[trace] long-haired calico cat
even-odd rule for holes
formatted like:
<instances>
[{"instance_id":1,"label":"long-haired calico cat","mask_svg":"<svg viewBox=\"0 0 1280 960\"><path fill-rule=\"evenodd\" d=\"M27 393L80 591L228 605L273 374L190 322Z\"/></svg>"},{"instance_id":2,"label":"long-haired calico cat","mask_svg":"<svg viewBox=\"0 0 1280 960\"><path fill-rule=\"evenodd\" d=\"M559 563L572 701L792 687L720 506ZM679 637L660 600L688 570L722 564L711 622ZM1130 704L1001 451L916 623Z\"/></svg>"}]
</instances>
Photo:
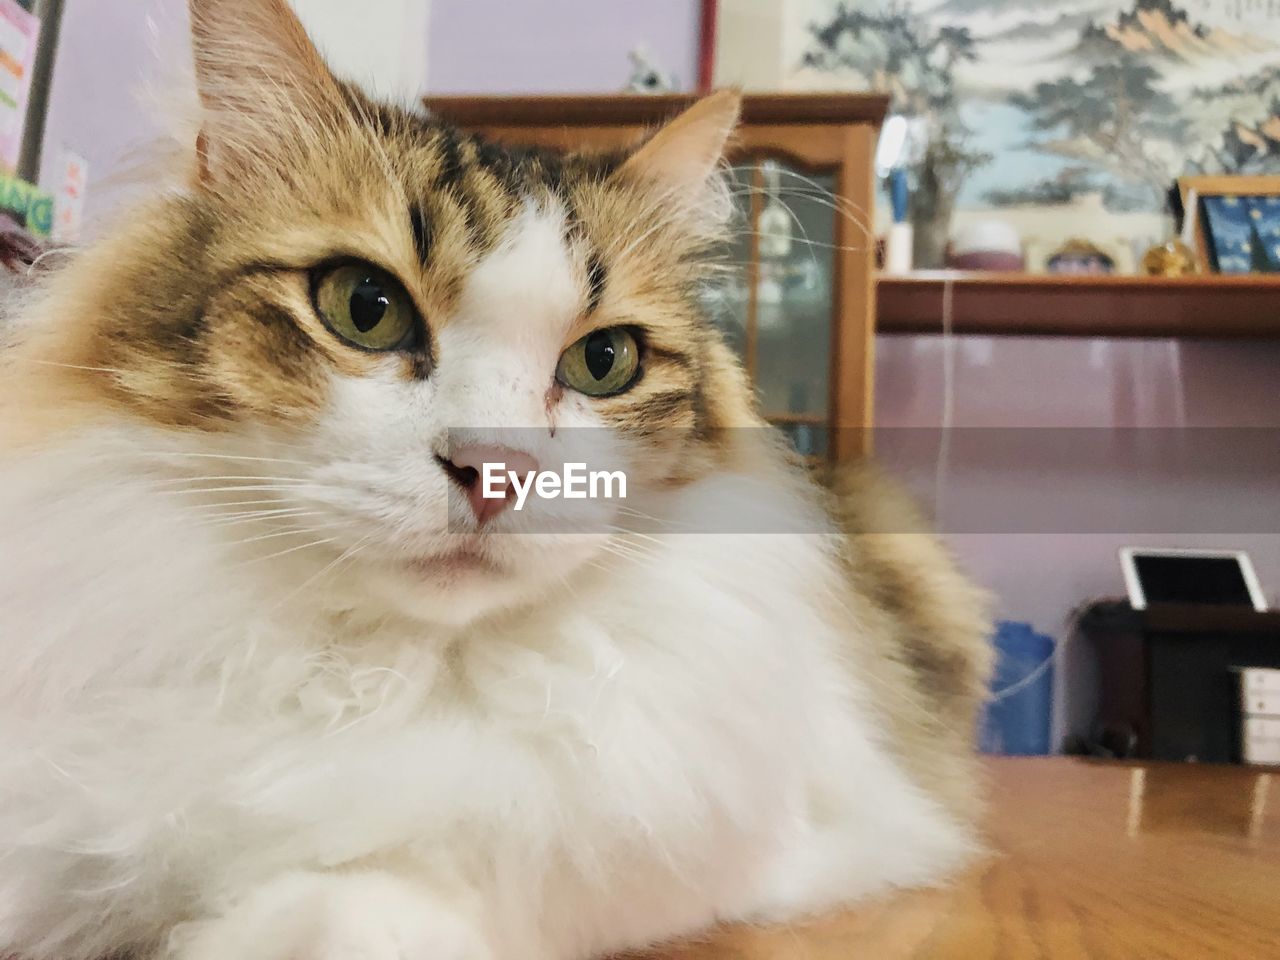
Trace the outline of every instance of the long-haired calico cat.
<instances>
[{"instance_id":1,"label":"long-haired calico cat","mask_svg":"<svg viewBox=\"0 0 1280 960\"><path fill-rule=\"evenodd\" d=\"M849 474L824 494L767 439L742 372L697 305L728 205L717 169L739 105L730 93L706 98L626 156L602 157L513 152L371 99L331 76L283 0L192 0L196 75L203 114L188 179L49 277L12 326L0 383L0 947L27 960L92 960L110 955L181 960L575 960L654 943L724 921L793 918L890 887L939 881L976 849L970 731L985 667L982 602L890 492ZM631 469L628 499L591 502L606 522L588 532L528 532L539 505L520 512L473 493L486 457L531 468L577 427L605 436ZM749 490L768 490L785 532L696 531L704 510ZM641 512L668 523L634 534Z\"/></svg>"}]
</instances>

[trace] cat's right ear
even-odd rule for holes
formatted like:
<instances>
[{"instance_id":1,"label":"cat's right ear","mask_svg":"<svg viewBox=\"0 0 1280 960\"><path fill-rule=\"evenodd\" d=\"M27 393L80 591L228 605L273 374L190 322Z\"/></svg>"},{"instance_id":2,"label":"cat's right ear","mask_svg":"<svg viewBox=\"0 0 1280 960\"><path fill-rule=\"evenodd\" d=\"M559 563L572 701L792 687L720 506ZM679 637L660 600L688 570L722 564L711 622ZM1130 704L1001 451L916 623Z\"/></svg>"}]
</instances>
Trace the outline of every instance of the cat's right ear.
<instances>
[{"instance_id":1,"label":"cat's right ear","mask_svg":"<svg viewBox=\"0 0 1280 960\"><path fill-rule=\"evenodd\" d=\"M189 0L196 84L201 108L200 131L196 146L197 180L206 185L239 175L288 144L296 144L317 118L341 109L342 99L339 86L286 0Z\"/></svg>"},{"instance_id":2,"label":"cat's right ear","mask_svg":"<svg viewBox=\"0 0 1280 960\"><path fill-rule=\"evenodd\" d=\"M741 109L741 97L735 90L718 91L698 101L655 133L626 160L619 172L624 177L646 180L664 187L676 198L695 200L719 168L729 140L738 122Z\"/></svg>"}]
</instances>

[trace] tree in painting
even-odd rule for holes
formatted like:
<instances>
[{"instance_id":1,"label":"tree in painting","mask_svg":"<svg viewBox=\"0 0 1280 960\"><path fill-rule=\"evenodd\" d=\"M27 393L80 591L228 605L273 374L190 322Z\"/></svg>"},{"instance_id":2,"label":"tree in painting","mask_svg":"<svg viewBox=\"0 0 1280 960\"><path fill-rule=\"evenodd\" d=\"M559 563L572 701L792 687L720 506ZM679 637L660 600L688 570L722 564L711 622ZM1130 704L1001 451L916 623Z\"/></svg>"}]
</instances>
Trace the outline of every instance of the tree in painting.
<instances>
[{"instance_id":1,"label":"tree in painting","mask_svg":"<svg viewBox=\"0 0 1280 960\"><path fill-rule=\"evenodd\" d=\"M1081 197L1093 194L1101 195L1106 208L1113 211L1125 212L1150 208L1150 189L1145 185L1122 184L1103 176L1093 167L1086 165L1076 165L1066 168L1054 177L1029 184L1019 184L1008 187L988 190L982 196L992 207L1057 206L1071 204Z\"/></svg>"},{"instance_id":2,"label":"tree in painting","mask_svg":"<svg viewBox=\"0 0 1280 960\"><path fill-rule=\"evenodd\" d=\"M809 42L786 80L790 89L881 89L893 94L897 110L931 118L937 155L923 165L912 218L934 232L951 204L966 209L1016 208L1025 212L1057 206L1093 207L1100 196L1099 231L1137 231L1143 237L1155 229L1173 179L1191 173L1280 173L1280 0L788 0ZM936 198L931 216L920 216L932 193ZM1022 220L1043 234L1040 222Z\"/></svg>"},{"instance_id":3,"label":"tree in painting","mask_svg":"<svg viewBox=\"0 0 1280 960\"><path fill-rule=\"evenodd\" d=\"M957 109L955 73L958 64L976 61L976 43L969 29L949 25L931 29L924 18L914 15L908 6L892 3L877 11L856 10L841 2L826 22L809 25L813 43L804 56L803 65L819 70L852 72L864 78L870 87L891 92L897 112L926 119L930 127L929 141L915 169L917 185L912 195L912 220L918 224L941 224L944 229L925 229L916 231L915 263L920 266L940 266L949 222L956 198L968 173L991 158L968 147L972 133L964 124Z\"/></svg>"},{"instance_id":4,"label":"tree in painting","mask_svg":"<svg viewBox=\"0 0 1280 960\"><path fill-rule=\"evenodd\" d=\"M1037 84L1031 93L1012 93L1009 100L1028 114L1033 130L1055 135L1038 143L1040 149L1106 169L1117 181L1131 182L1150 191L1152 203L1160 200L1177 169L1178 157L1172 147L1181 137L1185 124L1174 100L1159 88L1160 72L1133 55L1123 52L1112 62L1095 66L1089 76L1081 81L1069 76Z\"/></svg>"},{"instance_id":5,"label":"tree in painting","mask_svg":"<svg viewBox=\"0 0 1280 960\"><path fill-rule=\"evenodd\" d=\"M1088 20L1080 30L1069 59L1084 68L1035 85L1030 92L1011 91L1007 102L1023 110L1034 133L1027 147L1086 165L1106 187L1102 190L1108 210L1158 209L1172 179L1185 173L1221 173L1272 172L1280 168L1280 68L1270 66L1216 87L1194 90L1174 81L1207 65L1271 55L1275 48L1272 40L1199 22L1171 0L1136 0L1112 16ZM985 199L997 206L1017 204L1033 193L1060 193L1059 184L1047 181L1012 191L988 190Z\"/></svg>"},{"instance_id":6,"label":"tree in painting","mask_svg":"<svg viewBox=\"0 0 1280 960\"><path fill-rule=\"evenodd\" d=\"M1189 156L1189 169L1193 172L1247 174L1280 172L1280 66L1273 66L1220 86L1194 89L1190 94L1188 114L1197 122L1196 136L1206 145L1202 154Z\"/></svg>"}]
</instances>

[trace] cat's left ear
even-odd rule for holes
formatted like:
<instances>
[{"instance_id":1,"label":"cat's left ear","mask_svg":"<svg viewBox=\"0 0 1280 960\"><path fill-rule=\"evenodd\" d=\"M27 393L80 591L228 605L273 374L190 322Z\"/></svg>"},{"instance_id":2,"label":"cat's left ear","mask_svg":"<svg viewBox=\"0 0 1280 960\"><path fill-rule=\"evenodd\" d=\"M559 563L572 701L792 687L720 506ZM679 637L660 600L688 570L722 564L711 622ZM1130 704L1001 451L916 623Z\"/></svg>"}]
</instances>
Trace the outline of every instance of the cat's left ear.
<instances>
[{"instance_id":1,"label":"cat's left ear","mask_svg":"<svg viewBox=\"0 0 1280 960\"><path fill-rule=\"evenodd\" d=\"M628 158L619 170L619 175L658 183L678 196L693 197L700 193L716 172L723 157L726 146L739 118L742 98L735 90L722 90L701 99L659 130Z\"/></svg>"},{"instance_id":2,"label":"cat's left ear","mask_svg":"<svg viewBox=\"0 0 1280 960\"><path fill-rule=\"evenodd\" d=\"M341 109L342 98L338 84L286 0L189 0L196 82L202 110L198 149L198 179L205 183L245 173L245 167L279 152L284 144L296 144L311 123L328 111Z\"/></svg>"}]
</instances>

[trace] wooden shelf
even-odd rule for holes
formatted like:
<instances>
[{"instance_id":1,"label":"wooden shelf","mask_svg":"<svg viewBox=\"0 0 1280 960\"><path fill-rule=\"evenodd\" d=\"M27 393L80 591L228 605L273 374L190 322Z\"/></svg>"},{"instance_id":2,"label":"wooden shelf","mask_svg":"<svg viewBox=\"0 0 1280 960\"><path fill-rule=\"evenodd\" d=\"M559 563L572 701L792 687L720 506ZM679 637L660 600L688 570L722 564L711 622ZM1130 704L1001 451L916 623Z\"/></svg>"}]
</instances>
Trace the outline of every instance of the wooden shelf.
<instances>
[{"instance_id":1,"label":"wooden shelf","mask_svg":"<svg viewBox=\"0 0 1280 960\"><path fill-rule=\"evenodd\" d=\"M1127 276L1096 277L966 273L941 271L898 277L880 277L877 282L878 332L889 334L941 333L948 284L952 303L952 330L956 333L996 335L1036 335L1086 337L1239 339L1248 338L1280 338L1280 276L1214 276L1171 279Z\"/></svg>"},{"instance_id":2,"label":"wooden shelf","mask_svg":"<svg viewBox=\"0 0 1280 960\"><path fill-rule=\"evenodd\" d=\"M770 423L790 425L807 425L826 426L830 419L828 414L780 413L769 414L767 413L762 416Z\"/></svg>"},{"instance_id":3,"label":"wooden shelf","mask_svg":"<svg viewBox=\"0 0 1280 960\"><path fill-rule=\"evenodd\" d=\"M664 122L700 98L694 94L610 94L606 95L458 96L426 96L422 101L429 110L462 127L539 127L548 125L647 126ZM781 93L745 95L742 104L742 120L747 124L805 125L812 124L867 124L879 127L889 106L888 94Z\"/></svg>"}]
</instances>

